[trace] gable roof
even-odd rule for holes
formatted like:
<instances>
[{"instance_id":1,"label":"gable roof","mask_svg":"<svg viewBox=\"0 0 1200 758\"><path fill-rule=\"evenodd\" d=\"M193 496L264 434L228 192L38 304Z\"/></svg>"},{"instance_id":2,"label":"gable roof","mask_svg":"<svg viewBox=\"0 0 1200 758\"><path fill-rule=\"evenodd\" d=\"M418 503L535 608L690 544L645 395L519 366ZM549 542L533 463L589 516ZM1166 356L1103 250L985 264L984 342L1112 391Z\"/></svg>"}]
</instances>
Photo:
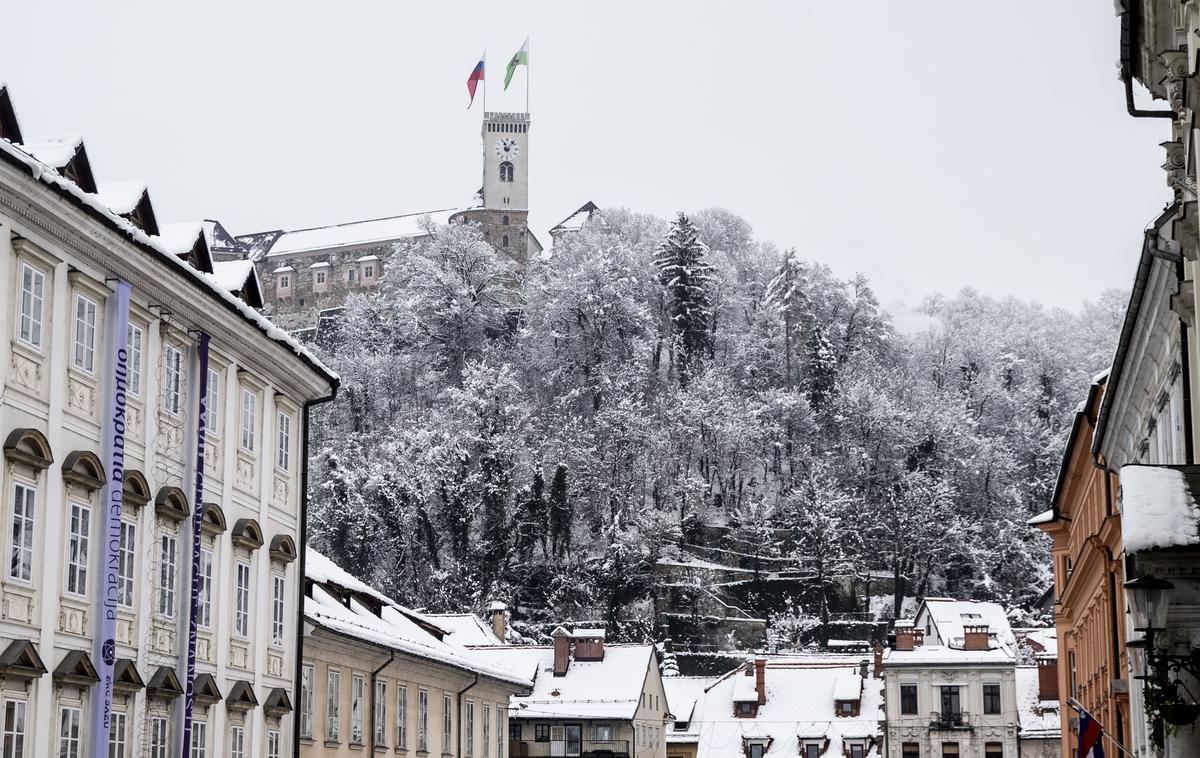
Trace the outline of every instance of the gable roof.
<instances>
[{"instance_id":1,"label":"gable roof","mask_svg":"<svg viewBox=\"0 0 1200 758\"><path fill-rule=\"evenodd\" d=\"M945 598L926 598L919 607L916 617L916 625L920 627L924 619L930 620L933 634L926 636L925 644L939 644L952 648L962 648L965 639L964 625L987 625L990 636L1000 643L1015 644L1015 638L1003 607L994 602L956 600Z\"/></svg>"},{"instance_id":2,"label":"gable roof","mask_svg":"<svg viewBox=\"0 0 1200 758\"><path fill-rule=\"evenodd\" d=\"M459 209L450 208L427 211L319 227L279 232L262 232L246 235L238 235L237 239L255 251L252 255L256 259L299 253L357 246L403 239L419 238L426 235L423 220L427 217L436 224L446 224Z\"/></svg>"},{"instance_id":3,"label":"gable roof","mask_svg":"<svg viewBox=\"0 0 1200 758\"><path fill-rule=\"evenodd\" d=\"M534 680L532 691L527 695L510 698L510 718L532 719L541 718L565 718L632 719L640 704L641 696L650 667L658 665L654 645L630 645L605 643L603 660L571 660L564 676L553 676L553 646L495 646L472 649L476 655L496 665L504 665ZM668 706L663 703L664 714Z\"/></svg>"},{"instance_id":4,"label":"gable roof","mask_svg":"<svg viewBox=\"0 0 1200 758\"><path fill-rule=\"evenodd\" d=\"M552 228L550 232L552 236L564 232L579 231L600 209L593 201L588 201L575 211Z\"/></svg>"},{"instance_id":5,"label":"gable roof","mask_svg":"<svg viewBox=\"0 0 1200 758\"><path fill-rule=\"evenodd\" d=\"M428 618L432 620L439 626L447 630L449 639L458 644L465 646L488 646L505 644L502 640L498 639L489 625L473 613L461 613L459 614L427 614Z\"/></svg>"},{"instance_id":6,"label":"gable roof","mask_svg":"<svg viewBox=\"0 0 1200 758\"><path fill-rule=\"evenodd\" d=\"M352 576L316 550L307 547L305 561L305 573L311 589L303 602L306 620L322 629L371 644L426 659L521 687L532 685L529 677L509 666L493 662L447 638L453 636L432 618L401 605Z\"/></svg>"},{"instance_id":7,"label":"gable roof","mask_svg":"<svg viewBox=\"0 0 1200 758\"><path fill-rule=\"evenodd\" d=\"M753 689L755 676L745 676L742 666L715 680L698 699L693 720L696 724L697 758L745 758L745 740L768 740L764 758L799 758L801 740L829 741L824 756L841 756L846 742L853 740L867 745L867 756L880 756L883 736L883 680L860 674L861 656L821 655L767 657L764 675L766 702L758 707L755 717L734 717L735 691L747 681ZM835 716L835 702L839 699L859 699L859 716Z\"/></svg>"}]
</instances>

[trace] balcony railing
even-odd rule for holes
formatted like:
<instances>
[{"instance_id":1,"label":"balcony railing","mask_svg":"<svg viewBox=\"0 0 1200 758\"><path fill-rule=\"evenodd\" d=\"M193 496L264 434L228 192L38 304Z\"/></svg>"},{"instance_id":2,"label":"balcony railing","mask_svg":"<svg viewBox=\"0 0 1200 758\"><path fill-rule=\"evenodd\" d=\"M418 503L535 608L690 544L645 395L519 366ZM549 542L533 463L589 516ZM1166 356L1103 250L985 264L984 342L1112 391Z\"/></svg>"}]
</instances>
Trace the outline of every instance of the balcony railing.
<instances>
[{"instance_id":1,"label":"balcony railing","mask_svg":"<svg viewBox=\"0 0 1200 758\"><path fill-rule=\"evenodd\" d=\"M968 711L942 711L931 713L930 727L933 729L971 729Z\"/></svg>"},{"instance_id":2,"label":"balcony railing","mask_svg":"<svg viewBox=\"0 0 1200 758\"><path fill-rule=\"evenodd\" d=\"M597 740L584 739L577 741L558 740L534 741L527 740L510 742L510 754L515 758L626 758L631 755L628 740Z\"/></svg>"}]
</instances>

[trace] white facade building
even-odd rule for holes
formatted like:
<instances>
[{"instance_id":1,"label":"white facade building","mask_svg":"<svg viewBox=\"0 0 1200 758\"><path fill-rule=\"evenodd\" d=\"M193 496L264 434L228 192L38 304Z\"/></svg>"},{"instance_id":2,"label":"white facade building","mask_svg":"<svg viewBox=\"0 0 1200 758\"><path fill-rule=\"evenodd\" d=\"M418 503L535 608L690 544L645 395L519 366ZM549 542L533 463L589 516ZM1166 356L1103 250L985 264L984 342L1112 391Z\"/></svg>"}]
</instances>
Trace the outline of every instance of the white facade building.
<instances>
[{"instance_id":1,"label":"white facade building","mask_svg":"<svg viewBox=\"0 0 1200 758\"><path fill-rule=\"evenodd\" d=\"M186 250L157 236L158 230L144 187L110 209L96 189L81 139L24 140L0 85L0 366L4 373L0 418L5 460L0 475L0 725L5 756L90 756L97 694L97 620L110 608L115 616L115 646L100 653L116 659L109 755L167 757L181 754L192 590L193 518L199 512L203 529L199 562L192 756L290 756L300 592L298 546L302 545L307 407L336 391L336 377L221 284L200 237ZM130 283L124 429L124 474L118 514L102 506L104 442L115 424L105 412L114 387L109 316L117 280ZM202 499L195 498L200 397L198 342L202 333L211 339ZM115 577L115 596L101 594Z\"/></svg>"}]
</instances>

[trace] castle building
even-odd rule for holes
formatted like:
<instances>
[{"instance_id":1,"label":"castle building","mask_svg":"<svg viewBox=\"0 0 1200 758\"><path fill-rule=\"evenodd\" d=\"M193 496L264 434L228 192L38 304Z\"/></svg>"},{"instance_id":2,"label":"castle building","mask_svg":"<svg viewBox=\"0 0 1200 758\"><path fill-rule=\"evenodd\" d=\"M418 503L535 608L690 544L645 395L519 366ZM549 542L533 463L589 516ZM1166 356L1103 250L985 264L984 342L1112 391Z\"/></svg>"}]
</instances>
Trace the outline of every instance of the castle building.
<instances>
[{"instance_id":1,"label":"castle building","mask_svg":"<svg viewBox=\"0 0 1200 758\"><path fill-rule=\"evenodd\" d=\"M0 362L5 374L0 400L0 523L0 719L4 756L177 756L188 746L192 756L281 758L294 750L292 707L299 657L308 409L333 395L338 379L312 355L256 312L256 281L244 261L213 261L200 223L158 226L145 185L125 184L100 192L80 138L23 139L5 88L0 84Z\"/></svg>"},{"instance_id":2,"label":"castle building","mask_svg":"<svg viewBox=\"0 0 1200 758\"><path fill-rule=\"evenodd\" d=\"M316 326L321 313L338 309L351 293L374 293L397 255L429 234L429 224L478 223L487 241L497 250L511 257L522 272L529 258L542 252L542 245L528 229L529 155L530 116L526 113L485 112L482 127L482 188L471 202L461 207L449 207L320 227L291 230L277 229L235 236L224 249L255 262L261 281L267 311L278 325L302 335Z\"/></svg>"}]
</instances>

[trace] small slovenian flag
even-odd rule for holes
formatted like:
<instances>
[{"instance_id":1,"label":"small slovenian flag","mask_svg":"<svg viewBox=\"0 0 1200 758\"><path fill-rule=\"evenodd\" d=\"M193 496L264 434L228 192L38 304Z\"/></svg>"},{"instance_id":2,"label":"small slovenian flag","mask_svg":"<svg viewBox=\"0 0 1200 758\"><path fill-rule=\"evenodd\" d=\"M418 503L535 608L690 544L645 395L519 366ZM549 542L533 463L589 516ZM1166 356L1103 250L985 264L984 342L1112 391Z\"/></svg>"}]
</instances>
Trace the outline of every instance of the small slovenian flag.
<instances>
[{"instance_id":1,"label":"small slovenian flag","mask_svg":"<svg viewBox=\"0 0 1200 758\"><path fill-rule=\"evenodd\" d=\"M1103 730L1100 724L1085 710L1079 706L1073 706L1080 716L1078 731L1078 748L1076 758L1104 758L1103 743Z\"/></svg>"},{"instance_id":2,"label":"small slovenian flag","mask_svg":"<svg viewBox=\"0 0 1200 758\"><path fill-rule=\"evenodd\" d=\"M484 80L485 60L485 55L481 53L481 58L472 71L468 78L467 85L470 97L468 108L472 107L478 84Z\"/></svg>"}]
</instances>

